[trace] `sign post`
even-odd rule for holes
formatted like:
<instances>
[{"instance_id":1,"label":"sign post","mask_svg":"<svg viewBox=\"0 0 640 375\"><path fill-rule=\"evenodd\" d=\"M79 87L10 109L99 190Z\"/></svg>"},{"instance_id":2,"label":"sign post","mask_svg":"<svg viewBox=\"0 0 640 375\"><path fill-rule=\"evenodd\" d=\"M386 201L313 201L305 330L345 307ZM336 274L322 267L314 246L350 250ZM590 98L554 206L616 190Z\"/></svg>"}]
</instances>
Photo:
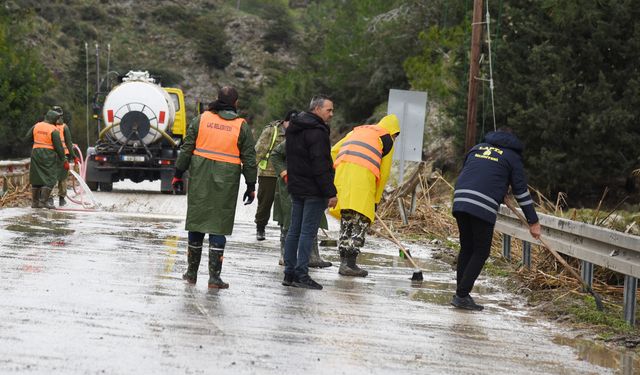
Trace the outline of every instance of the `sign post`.
<instances>
[{"instance_id":1,"label":"sign post","mask_svg":"<svg viewBox=\"0 0 640 375\"><path fill-rule=\"evenodd\" d=\"M403 183L404 177L405 161L422 161L422 157L424 126L426 112L427 96L427 92L412 91L391 89L389 93L388 106L387 114L395 114L398 118L401 130L400 135L395 142L393 159L400 161L399 183Z\"/></svg>"}]
</instances>

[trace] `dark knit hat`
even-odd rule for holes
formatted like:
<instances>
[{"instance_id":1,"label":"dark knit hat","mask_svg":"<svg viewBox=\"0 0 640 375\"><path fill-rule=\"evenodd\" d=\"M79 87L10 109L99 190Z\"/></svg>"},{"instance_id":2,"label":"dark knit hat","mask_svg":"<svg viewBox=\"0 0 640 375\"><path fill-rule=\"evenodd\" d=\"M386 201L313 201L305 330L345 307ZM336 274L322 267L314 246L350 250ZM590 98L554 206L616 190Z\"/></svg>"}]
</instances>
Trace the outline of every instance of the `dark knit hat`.
<instances>
[{"instance_id":1,"label":"dark knit hat","mask_svg":"<svg viewBox=\"0 0 640 375\"><path fill-rule=\"evenodd\" d=\"M299 113L297 110L289 110L286 114L284 118L284 121L290 121L290 119Z\"/></svg>"}]
</instances>

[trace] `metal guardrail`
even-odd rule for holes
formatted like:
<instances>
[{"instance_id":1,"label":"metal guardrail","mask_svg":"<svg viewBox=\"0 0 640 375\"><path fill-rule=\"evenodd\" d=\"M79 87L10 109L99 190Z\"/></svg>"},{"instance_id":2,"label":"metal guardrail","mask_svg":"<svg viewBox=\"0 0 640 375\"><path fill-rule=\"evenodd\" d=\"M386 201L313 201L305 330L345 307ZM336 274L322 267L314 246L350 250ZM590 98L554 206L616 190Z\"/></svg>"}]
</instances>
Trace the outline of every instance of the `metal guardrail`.
<instances>
[{"instance_id":1,"label":"metal guardrail","mask_svg":"<svg viewBox=\"0 0 640 375\"><path fill-rule=\"evenodd\" d=\"M0 181L2 185L0 189L0 195L7 191L9 188L21 186L28 184L28 176L30 164L30 158L12 161L0 161Z\"/></svg>"},{"instance_id":2,"label":"metal guardrail","mask_svg":"<svg viewBox=\"0 0 640 375\"><path fill-rule=\"evenodd\" d=\"M624 318L631 325L635 324L637 281L640 276L640 237L619 232L597 226L543 214L538 214L542 230L542 235L547 243L557 251L564 254L581 260L581 273L583 280L589 285L593 284L593 264L621 273L625 275L624 298ZM495 230L503 234L503 255L510 260L510 247L511 236L524 241L523 252L523 262L526 266L530 266L530 243L537 244L538 242L532 238L527 227L506 206L502 205L499 210Z\"/></svg>"}]
</instances>

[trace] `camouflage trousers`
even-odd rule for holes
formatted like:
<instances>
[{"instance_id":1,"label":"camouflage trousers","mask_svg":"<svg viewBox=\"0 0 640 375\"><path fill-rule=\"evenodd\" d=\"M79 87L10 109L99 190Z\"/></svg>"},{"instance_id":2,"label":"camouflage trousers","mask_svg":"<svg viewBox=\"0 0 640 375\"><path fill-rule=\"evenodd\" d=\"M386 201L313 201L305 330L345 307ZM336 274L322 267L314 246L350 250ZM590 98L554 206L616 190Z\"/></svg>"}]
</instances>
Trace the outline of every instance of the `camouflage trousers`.
<instances>
[{"instance_id":1,"label":"camouflage trousers","mask_svg":"<svg viewBox=\"0 0 640 375\"><path fill-rule=\"evenodd\" d=\"M356 255L360 253L360 248L364 246L366 233L367 229L371 223L368 217L352 210L341 210L341 221L339 241L339 251L341 257L352 255Z\"/></svg>"}]
</instances>

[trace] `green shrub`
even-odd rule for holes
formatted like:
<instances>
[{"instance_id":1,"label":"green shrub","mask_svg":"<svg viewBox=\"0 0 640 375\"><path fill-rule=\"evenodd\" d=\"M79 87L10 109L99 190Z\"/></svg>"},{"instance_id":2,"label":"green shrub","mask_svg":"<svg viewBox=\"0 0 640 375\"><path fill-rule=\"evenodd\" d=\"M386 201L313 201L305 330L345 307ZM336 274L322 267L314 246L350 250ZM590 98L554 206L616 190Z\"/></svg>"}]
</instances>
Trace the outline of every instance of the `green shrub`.
<instances>
[{"instance_id":1,"label":"green shrub","mask_svg":"<svg viewBox=\"0 0 640 375\"><path fill-rule=\"evenodd\" d=\"M226 21L223 18L215 17L212 14L199 16L192 21L185 21L178 27L178 31L184 36L192 40L195 44L197 52L208 66L219 69L223 69L230 64L232 60L232 56L230 48L226 45L227 37L225 30Z\"/></svg>"}]
</instances>

